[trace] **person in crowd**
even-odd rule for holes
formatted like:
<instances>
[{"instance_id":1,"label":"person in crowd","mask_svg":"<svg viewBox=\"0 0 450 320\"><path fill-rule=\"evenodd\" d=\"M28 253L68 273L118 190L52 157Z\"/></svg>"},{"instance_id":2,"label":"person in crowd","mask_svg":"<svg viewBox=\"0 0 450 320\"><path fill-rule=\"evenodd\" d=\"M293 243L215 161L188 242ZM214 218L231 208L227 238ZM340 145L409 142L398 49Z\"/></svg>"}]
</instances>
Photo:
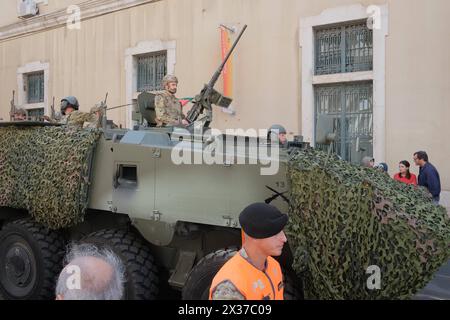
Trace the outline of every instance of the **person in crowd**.
<instances>
[{"instance_id":1,"label":"person in crowd","mask_svg":"<svg viewBox=\"0 0 450 320\"><path fill-rule=\"evenodd\" d=\"M374 158L369 156L367 156L362 159L361 163L363 167L372 168L374 167L374 162L375 164Z\"/></svg>"},{"instance_id":2,"label":"person in crowd","mask_svg":"<svg viewBox=\"0 0 450 320\"><path fill-rule=\"evenodd\" d=\"M124 294L125 270L121 260L110 250L104 248L100 248L92 244L83 244L79 245L73 245L66 257L67 264L62 271L58 279L56 289L56 300L121 300Z\"/></svg>"},{"instance_id":3,"label":"person in crowd","mask_svg":"<svg viewBox=\"0 0 450 320\"><path fill-rule=\"evenodd\" d=\"M418 181L418 185L427 188L431 194L433 198L433 203L438 204L440 200L440 195L441 189L440 178L439 174L437 170L428 160L429 159L427 153L424 151L419 151L413 154L413 159L416 165L420 167L419 172Z\"/></svg>"},{"instance_id":4,"label":"person in crowd","mask_svg":"<svg viewBox=\"0 0 450 320\"><path fill-rule=\"evenodd\" d=\"M410 172L410 164L407 160L403 160L399 162L399 172L395 174L393 178L396 180L404 183L413 185L417 185L417 180L416 175Z\"/></svg>"}]
</instances>

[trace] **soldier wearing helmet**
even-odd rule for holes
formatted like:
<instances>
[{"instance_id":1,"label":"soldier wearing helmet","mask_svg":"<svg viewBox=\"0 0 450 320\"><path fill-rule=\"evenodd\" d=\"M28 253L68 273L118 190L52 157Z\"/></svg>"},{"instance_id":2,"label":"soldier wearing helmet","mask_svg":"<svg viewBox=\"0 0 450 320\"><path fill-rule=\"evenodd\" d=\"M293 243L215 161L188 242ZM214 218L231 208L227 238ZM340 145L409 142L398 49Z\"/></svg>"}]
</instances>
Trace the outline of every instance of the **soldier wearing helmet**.
<instances>
[{"instance_id":1,"label":"soldier wearing helmet","mask_svg":"<svg viewBox=\"0 0 450 320\"><path fill-rule=\"evenodd\" d=\"M58 120L54 119L50 119L49 117L45 117L45 119L52 122L74 127L82 128L86 122L92 122L94 117L89 113L79 111L79 104L77 98L73 96L69 96L62 99L60 108L62 117Z\"/></svg>"},{"instance_id":2,"label":"soldier wearing helmet","mask_svg":"<svg viewBox=\"0 0 450 320\"><path fill-rule=\"evenodd\" d=\"M270 143L276 143L277 140L279 144L281 145L279 146L287 146L287 140L286 133L287 135L286 129L282 126L278 124L275 124L270 127L268 131L268 135L267 139L268 139Z\"/></svg>"},{"instance_id":3,"label":"soldier wearing helmet","mask_svg":"<svg viewBox=\"0 0 450 320\"><path fill-rule=\"evenodd\" d=\"M155 102L156 122L159 127L167 126L171 126L188 125L189 123L185 118L185 116L182 111L182 107L180 102L175 96L177 91L178 79L173 75L166 75L162 81L162 85L164 90L156 93Z\"/></svg>"},{"instance_id":4,"label":"soldier wearing helmet","mask_svg":"<svg viewBox=\"0 0 450 320\"><path fill-rule=\"evenodd\" d=\"M69 120L72 116L74 111L78 111L79 109L79 104L77 98L73 96L69 96L62 99L60 108L62 116L61 120L58 122L62 124L67 124Z\"/></svg>"},{"instance_id":5,"label":"soldier wearing helmet","mask_svg":"<svg viewBox=\"0 0 450 320\"><path fill-rule=\"evenodd\" d=\"M79 110L79 104L77 99L73 96L69 96L64 98L61 100L61 114L64 115L68 115L74 111L77 110Z\"/></svg>"},{"instance_id":6,"label":"soldier wearing helmet","mask_svg":"<svg viewBox=\"0 0 450 320\"><path fill-rule=\"evenodd\" d=\"M69 119L73 113L74 111L78 112L79 108L79 104L77 98L73 96L67 96L61 100L60 110L61 112L61 117L58 119L51 119L50 117L46 116L43 118L46 120L54 123L67 124Z\"/></svg>"}]
</instances>

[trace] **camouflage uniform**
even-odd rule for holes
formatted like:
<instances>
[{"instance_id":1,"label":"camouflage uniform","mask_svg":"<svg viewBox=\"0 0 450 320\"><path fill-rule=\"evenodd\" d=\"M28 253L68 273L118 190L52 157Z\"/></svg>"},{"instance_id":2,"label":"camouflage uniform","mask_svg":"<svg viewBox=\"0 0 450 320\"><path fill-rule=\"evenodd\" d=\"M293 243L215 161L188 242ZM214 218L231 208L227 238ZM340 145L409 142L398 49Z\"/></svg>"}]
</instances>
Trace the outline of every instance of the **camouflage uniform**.
<instances>
[{"instance_id":1,"label":"camouflage uniform","mask_svg":"<svg viewBox=\"0 0 450 320\"><path fill-rule=\"evenodd\" d=\"M219 284L216 288L212 294L212 300L245 300L245 298L238 290L233 284L232 282L227 280Z\"/></svg>"},{"instance_id":2,"label":"camouflage uniform","mask_svg":"<svg viewBox=\"0 0 450 320\"><path fill-rule=\"evenodd\" d=\"M99 120L98 116L94 114L90 114L90 116L83 124L83 128L100 128L101 126L100 120Z\"/></svg>"},{"instance_id":3,"label":"camouflage uniform","mask_svg":"<svg viewBox=\"0 0 450 320\"><path fill-rule=\"evenodd\" d=\"M62 116L61 120L59 121L58 122L64 125L76 127L83 128L85 122L92 122L93 118L91 113L89 113L78 111L74 111L70 113L70 114Z\"/></svg>"},{"instance_id":4,"label":"camouflage uniform","mask_svg":"<svg viewBox=\"0 0 450 320\"><path fill-rule=\"evenodd\" d=\"M86 120L83 125L83 128L100 128L101 126L101 121L103 110L102 106L100 104L96 104L95 106L91 108L90 112L90 116L88 119L84 119Z\"/></svg>"},{"instance_id":5,"label":"camouflage uniform","mask_svg":"<svg viewBox=\"0 0 450 320\"><path fill-rule=\"evenodd\" d=\"M180 102L174 95L167 91L156 91L155 103L156 121L158 127L170 125L180 125L182 120L186 118L182 111L182 107Z\"/></svg>"}]
</instances>

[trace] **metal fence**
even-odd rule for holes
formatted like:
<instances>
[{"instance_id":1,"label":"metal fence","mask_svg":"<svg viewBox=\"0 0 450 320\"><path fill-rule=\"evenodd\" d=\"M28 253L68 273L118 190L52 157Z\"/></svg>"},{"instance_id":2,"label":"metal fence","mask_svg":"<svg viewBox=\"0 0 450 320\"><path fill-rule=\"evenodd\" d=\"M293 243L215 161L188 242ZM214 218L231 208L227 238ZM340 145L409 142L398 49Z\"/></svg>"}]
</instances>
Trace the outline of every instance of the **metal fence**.
<instances>
[{"instance_id":1,"label":"metal fence","mask_svg":"<svg viewBox=\"0 0 450 320\"><path fill-rule=\"evenodd\" d=\"M167 54L164 50L164 52L153 53L148 55L141 56L137 58L138 69L137 78L137 84L139 92L147 91L162 90L161 82L167 71Z\"/></svg>"},{"instance_id":2,"label":"metal fence","mask_svg":"<svg viewBox=\"0 0 450 320\"><path fill-rule=\"evenodd\" d=\"M319 75L373 70L373 32L367 27L366 22L355 23L339 26L315 29L315 74Z\"/></svg>"}]
</instances>

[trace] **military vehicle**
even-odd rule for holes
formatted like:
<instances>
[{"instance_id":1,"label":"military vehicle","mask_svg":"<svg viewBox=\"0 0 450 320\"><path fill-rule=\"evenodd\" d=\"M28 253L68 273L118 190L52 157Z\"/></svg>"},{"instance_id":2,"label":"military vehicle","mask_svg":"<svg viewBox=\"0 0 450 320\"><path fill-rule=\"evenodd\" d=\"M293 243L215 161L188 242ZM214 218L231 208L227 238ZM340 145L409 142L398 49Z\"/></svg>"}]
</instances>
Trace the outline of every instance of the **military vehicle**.
<instances>
[{"instance_id":1,"label":"military vehicle","mask_svg":"<svg viewBox=\"0 0 450 320\"><path fill-rule=\"evenodd\" d=\"M183 299L207 299L211 281L217 271L240 248L242 239L238 216L243 208L254 202L265 202L274 205L284 212L288 211L288 195L289 187L286 175L287 159L292 150L310 147L299 139L282 148L267 140L267 136L260 137L216 134L201 131L208 128L212 120L212 104L227 108L231 101L213 88L226 62L244 32L245 26L228 55L211 80L193 101L193 106L187 117L192 125L187 128L166 127L154 128L154 94L145 92L138 97L138 106L147 123L130 130L108 128L104 112L102 133L86 160L88 175L85 203L87 207L83 212L82 221L70 226L56 227L37 222L24 207L0 207L0 295L6 299L53 299L57 276L62 269L66 246L71 243L91 243L109 248L121 258L126 268L126 299L157 299L169 287L179 291ZM292 270L293 250L288 242L278 259L285 274L285 299L301 299L303 295L301 278ZM21 128L54 125L40 122L0 123L0 128L10 126ZM223 160L213 163L191 164L189 160L205 160L205 154ZM420 297L439 297L435 285L430 287ZM328 128L318 136L323 136L323 143L329 143L334 137ZM261 174L269 165L279 169L273 174ZM183 157L186 150L189 157Z\"/></svg>"},{"instance_id":2,"label":"military vehicle","mask_svg":"<svg viewBox=\"0 0 450 320\"><path fill-rule=\"evenodd\" d=\"M192 109L187 116L193 125L188 130L174 127L154 128L154 94L142 93L138 100L141 111L148 124L132 130L112 129L105 128L90 157L90 181L88 193L88 205L83 222L71 227L54 230L33 220L26 211L3 207L0 211L0 294L6 299L47 299L53 297L56 278L63 265L62 261L66 245L74 241L93 243L108 247L119 255L125 264L127 277L126 299L156 299L161 287L169 286L181 290L184 299L207 298L210 281L220 266L230 257L241 244L241 234L238 221L238 215L244 207L254 202L269 202L286 212L288 207L283 194L288 190L283 164L283 156L268 155L264 160L282 166L276 175L260 175L262 164L235 164L239 161L248 162L251 155L239 146L255 142L260 143L257 138L230 136L203 134L194 134L194 122L202 129L208 127L212 119L211 103L226 108L232 101L213 89L228 58L245 30L245 26L227 56L211 80L194 100ZM171 156L175 147L189 146L196 158L216 146L224 140L223 149L217 150L215 155L223 154L225 162L216 164L175 164ZM300 297L299 283L289 267L290 252L287 245L282 260L288 283L285 296L293 298ZM49 122L2 123L2 126L49 126ZM228 157L226 141L230 141L235 152L232 158Z\"/></svg>"}]
</instances>

